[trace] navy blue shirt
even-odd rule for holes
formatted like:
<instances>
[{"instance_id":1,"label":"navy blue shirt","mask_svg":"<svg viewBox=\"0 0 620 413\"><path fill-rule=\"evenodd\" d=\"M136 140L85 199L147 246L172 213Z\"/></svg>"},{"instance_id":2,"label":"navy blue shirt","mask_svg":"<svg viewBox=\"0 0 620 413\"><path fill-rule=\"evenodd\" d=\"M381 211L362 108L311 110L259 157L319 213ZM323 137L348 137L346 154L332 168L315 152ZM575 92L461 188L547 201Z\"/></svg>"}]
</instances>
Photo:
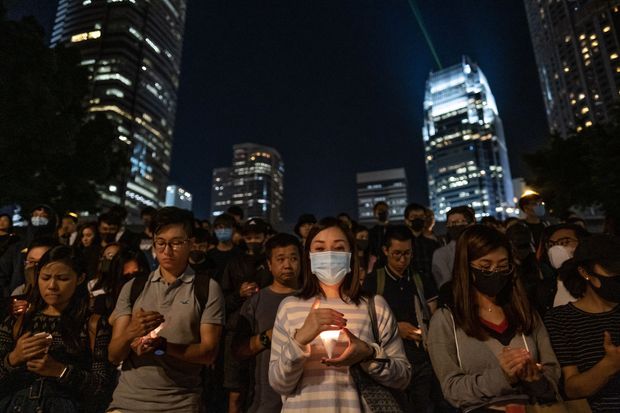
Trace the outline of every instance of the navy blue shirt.
<instances>
[{"instance_id":1,"label":"navy blue shirt","mask_svg":"<svg viewBox=\"0 0 620 413\"><path fill-rule=\"evenodd\" d=\"M414 326L419 327L418 319L416 315L415 298L417 291L415 283L409 270L401 278L394 274L385 266L385 284L382 296L383 296L389 305L395 317L397 322L408 322ZM414 364L429 360L428 355L421 344L411 340L403 340L406 354L409 361ZM377 292L377 271L373 271L365 280L363 286L364 290L374 294Z\"/></svg>"}]
</instances>

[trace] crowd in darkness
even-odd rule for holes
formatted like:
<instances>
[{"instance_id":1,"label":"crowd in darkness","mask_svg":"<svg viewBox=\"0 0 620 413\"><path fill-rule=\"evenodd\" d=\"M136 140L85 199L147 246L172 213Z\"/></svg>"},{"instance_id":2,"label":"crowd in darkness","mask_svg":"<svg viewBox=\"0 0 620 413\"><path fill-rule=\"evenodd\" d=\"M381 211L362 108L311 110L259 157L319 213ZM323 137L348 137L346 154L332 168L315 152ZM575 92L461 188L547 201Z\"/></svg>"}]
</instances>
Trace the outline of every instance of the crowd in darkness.
<instances>
[{"instance_id":1,"label":"crowd in darkness","mask_svg":"<svg viewBox=\"0 0 620 413\"><path fill-rule=\"evenodd\" d=\"M92 223L72 212L59 215L47 204L31 209L26 227L13 226L11 214L0 214L0 412L226 412L230 413L399 411L406 412L484 412L569 403L579 411L620 412L620 239L614 235L589 232L585 221L574 215L561 220L549 216L540 194L530 193L518 200L523 218L477 218L472 209L464 205L447 211L446 234L436 234L434 213L422 204L408 204L403 217L390 217L388 204L379 201L374 207L375 224L371 227L358 224L345 213L317 220L313 214L300 215L293 233L279 232L261 218L246 217L238 206L211 220L196 220L191 212L173 207L143 209L141 228L127 226L127 211L119 205L105 209Z\"/></svg>"}]
</instances>

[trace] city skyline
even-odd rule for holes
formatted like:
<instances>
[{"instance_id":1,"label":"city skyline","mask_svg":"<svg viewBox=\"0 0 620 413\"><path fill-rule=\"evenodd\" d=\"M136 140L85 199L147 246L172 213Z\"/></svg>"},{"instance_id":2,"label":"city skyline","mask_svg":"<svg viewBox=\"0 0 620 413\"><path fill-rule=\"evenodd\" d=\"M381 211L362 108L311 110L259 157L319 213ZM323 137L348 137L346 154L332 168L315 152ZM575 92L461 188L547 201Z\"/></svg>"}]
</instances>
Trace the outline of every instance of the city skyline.
<instances>
[{"instance_id":1,"label":"city skyline","mask_svg":"<svg viewBox=\"0 0 620 413\"><path fill-rule=\"evenodd\" d=\"M206 217L209 211L210 171L229 159L229 146L248 140L277 148L287 161L285 221L293 222L300 213L310 211L320 216L343 211L356 215L355 172L362 170L384 169L404 165L408 175L410 200L427 204L424 152L420 134L424 85L429 72L438 69L407 3L363 5L337 1L328 8L288 4L242 5L231 1L225 9L211 3L189 1L171 173L171 179L194 194L196 216ZM483 66L502 111L515 176L523 175L521 155L542 145L548 133L524 6L490 1L463 1L419 1L418 5L441 62L454 62L466 53ZM25 1L44 17L41 3Z\"/></svg>"}]
</instances>

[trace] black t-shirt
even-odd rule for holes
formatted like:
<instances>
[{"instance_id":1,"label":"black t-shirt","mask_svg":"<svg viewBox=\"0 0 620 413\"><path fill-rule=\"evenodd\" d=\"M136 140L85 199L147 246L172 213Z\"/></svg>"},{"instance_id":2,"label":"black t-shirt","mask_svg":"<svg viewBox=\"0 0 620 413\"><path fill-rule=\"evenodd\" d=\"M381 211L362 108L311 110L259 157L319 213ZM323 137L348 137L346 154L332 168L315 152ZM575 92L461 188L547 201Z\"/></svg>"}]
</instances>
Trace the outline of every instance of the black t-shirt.
<instances>
[{"instance_id":1,"label":"black t-shirt","mask_svg":"<svg viewBox=\"0 0 620 413\"><path fill-rule=\"evenodd\" d=\"M605 356L604 344L604 332L608 331L611 335L614 345L620 345L620 305L616 306L612 311L596 314L584 312L576 307L573 303L554 308L547 313L545 324L549 334L553 348L561 366L576 366L581 374L589 370ZM593 413L610 412L620 412L620 374L616 374L598 393L588 399Z\"/></svg>"},{"instance_id":2,"label":"black t-shirt","mask_svg":"<svg viewBox=\"0 0 620 413\"><path fill-rule=\"evenodd\" d=\"M544 230L546 226L543 222L535 223L537 224L525 222L526 223L530 230L532 234L534 242L536 247L538 247L541 238Z\"/></svg>"},{"instance_id":3,"label":"black t-shirt","mask_svg":"<svg viewBox=\"0 0 620 413\"><path fill-rule=\"evenodd\" d=\"M400 278L391 275L388 269L384 267L386 269L385 276L385 284L382 296L383 296L389 305L395 317L397 322L408 322L414 326L419 327L417 318L414 298L417 293L416 285L412 277L407 274ZM403 340L406 355L409 361L414 364L423 362L428 360L428 356L422 345L410 340ZM366 278L363 287L366 291L373 293L377 293L377 272L375 271Z\"/></svg>"},{"instance_id":4,"label":"black t-shirt","mask_svg":"<svg viewBox=\"0 0 620 413\"><path fill-rule=\"evenodd\" d=\"M216 248L209 250L206 254L207 259L211 260L215 263L216 267L213 274L212 278L221 284L223 274L226 267L231 259L235 257L238 253L238 248L234 247L228 251L221 251Z\"/></svg>"}]
</instances>

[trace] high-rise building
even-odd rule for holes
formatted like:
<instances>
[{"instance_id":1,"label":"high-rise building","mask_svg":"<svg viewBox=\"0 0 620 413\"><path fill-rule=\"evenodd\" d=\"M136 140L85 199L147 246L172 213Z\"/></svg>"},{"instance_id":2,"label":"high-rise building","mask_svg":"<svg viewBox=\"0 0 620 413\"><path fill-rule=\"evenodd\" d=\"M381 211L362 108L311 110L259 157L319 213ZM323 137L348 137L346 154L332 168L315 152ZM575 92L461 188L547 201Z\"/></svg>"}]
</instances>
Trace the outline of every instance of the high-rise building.
<instances>
[{"instance_id":1,"label":"high-rise building","mask_svg":"<svg viewBox=\"0 0 620 413\"><path fill-rule=\"evenodd\" d=\"M564 137L607 120L612 105L618 102L620 94L620 0L563 0L551 1L525 0L525 5L549 127L552 132Z\"/></svg>"},{"instance_id":2,"label":"high-rise building","mask_svg":"<svg viewBox=\"0 0 620 413\"><path fill-rule=\"evenodd\" d=\"M406 172L404 168L392 169L357 173L356 179L357 185L358 213L358 219L361 224L369 224L374 222L373 207L376 203L382 201L387 203L389 208L389 218L390 222L402 222L404 219L404 211L408 203L407 184Z\"/></svg>"},{"instance_id":3,"label":"high-rise building","mask_svg":"<svg viewBox=\"0 0 620 413\"><path fill-rule=\"evenodd\" d=\"M192 205L193 199L192 194L183 188L179 186L175 185L167 185L165 205L168 206L173 206L184 209L192 211Z\"/></svg>"},{"instance_id":4,"label":"high-rise building","mask_svg":"<svg viewBox=\"0 0 620 413\"><path fill-rule=\"evenodd\" d=\"M211 202L211 215L215 217L225 212L232 204L232 187L233 183L232 174L232 167L213 168L212 179Z\"/></svg>"},{"instance_id":5,"label":"high-rise building","mask_svg":"<svg viewBox=\"0 0 620 413\"><path fill-rule=\"evenodd\" d=\"M494 98L486 78L478 66L464 55L461 63L430 74L426 84L424 104L424 124L422 132L425 149L430 204L438 219L445 219L447 211L454 206L469 205L475 210L477 217L488 216L504 217L507 209L513 206L513 193L509 163L502 124Z\"/></svg>"},{"instance_id":6,"label":"high-rise building","mask_svg":"<svg viewBox=\"0 0 620 413\"><path fill-rule=\"evenodd\" d=\"M280 155L277 150L270 147L251 143L233 145L233 165L229 168L217 168L213 171L211 216L219 215L232 205L237 205L243 208L246 217L261 217L276 225L282 221L281 211L283 199L283 187L284 165Z\"/></svg>"},{"instance_id":7,"label":"high-rise building","mask_svg":"<svg viewBox=\"0 0 620 413\"><path fill-rule=\"evenodd\" d=\"M164 202L169 173L176 105L186 8L186 0L59 0L51 41L51 45L63 44L79 49L82 58L81 63L90 73L90 94L86 103L90 114L103 113L114 125L118 145L127 145L130 151L128 176L119 177L101 190L102 197L105 203L122 203L131 211L136 211L147 205L158 207Z\"/></svg>"}]
</instances>

